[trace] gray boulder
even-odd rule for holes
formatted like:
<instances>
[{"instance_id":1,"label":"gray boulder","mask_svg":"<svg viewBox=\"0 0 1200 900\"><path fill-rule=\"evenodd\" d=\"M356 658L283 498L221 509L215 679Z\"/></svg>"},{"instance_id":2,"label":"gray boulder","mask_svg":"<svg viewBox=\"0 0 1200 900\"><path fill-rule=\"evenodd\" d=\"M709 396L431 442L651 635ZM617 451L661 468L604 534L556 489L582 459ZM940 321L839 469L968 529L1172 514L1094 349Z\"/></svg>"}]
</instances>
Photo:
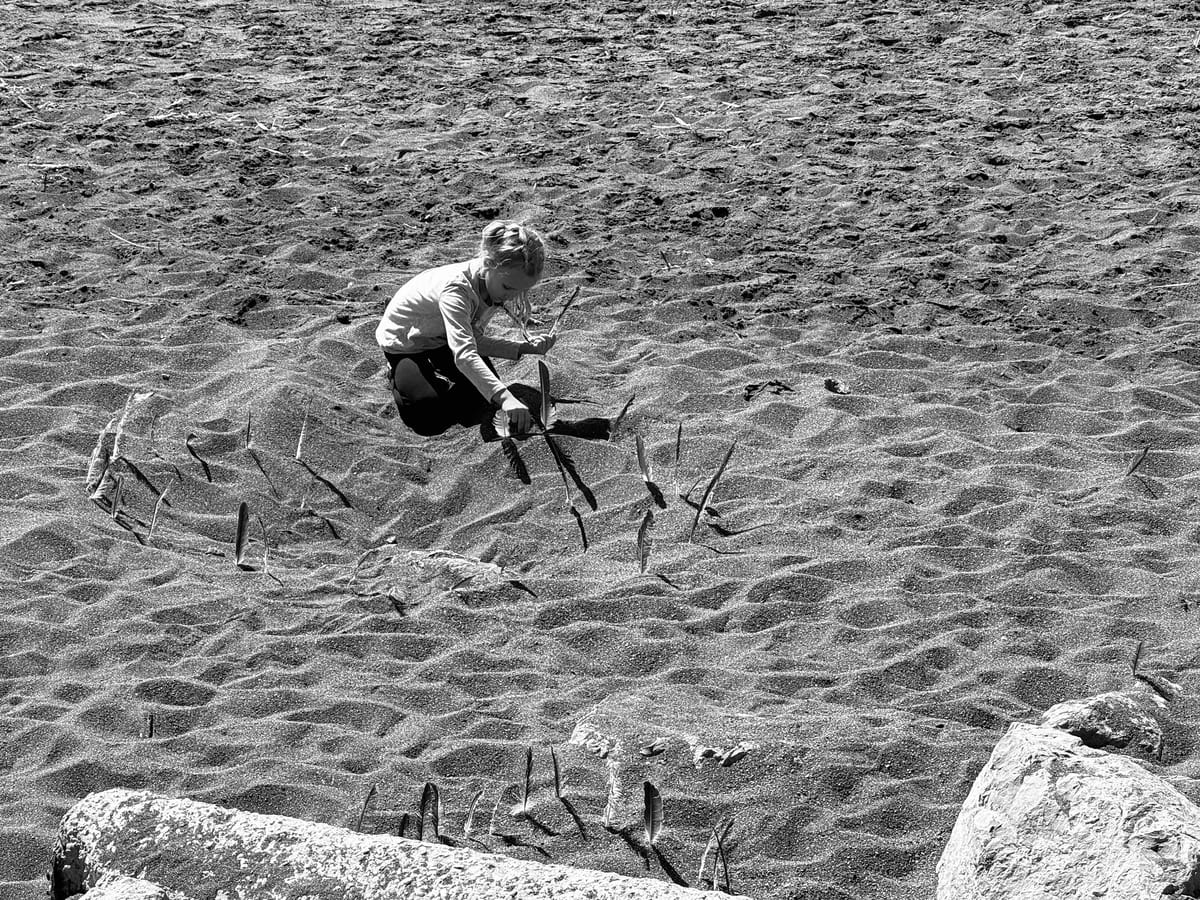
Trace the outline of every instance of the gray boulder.
<instances>
[{"instance_id":1,"label":"gray boulder","mask_svg":"<svg viewBox=\"0 0 1200 900\"><path fill-rule=\"evenodd\" d=\"M284 817L259 815L145 792L115 789L89 795L72 807L62 820L51 876L51 900L65 900L83 892L90 899L107 878L114 891L122 886L115 876L131 876L124 884L130 891L143 888L135 881L141 877L162 888L164 894L128 893L114 895L121 900L210 900L215 897L266 900L608 900L730 900L729 895L680 887L651 877L639 878L526 861L505 856L382 835L366 835L331 826Z\"/></svg>"},{"instance_id":2,"label":"gray boulder","mask_svg":"<svg viewBox=\"0 0 1200 900\"><path fill-rule=\"evenodd\" d=\"M1163 780L1149 773L1135 759L1090 748L1074 736L1055 728L1015 722L1002 737L972 787L937 866L939 900L1159 900L1164 896L1193 897L1200 895L1200 809Z\"/></svg>"},{"instance_id":3,"label":"gray boulder","mask_svg":"<svg viewBox=\"0 0 1200 900\"><path fill-rule=\"evenodd\" d=\"M1038 724L1063 730L1079 738L1086 746L1098 749L1126 749L1153 757L1158 755L1162 747L1163 735L1159 715L1166 707L1166 701L1160 696L1146 692L1109 692L1085 699L1066 701L1049 708L1041 717Z\"/></svg>"}]
</instances>

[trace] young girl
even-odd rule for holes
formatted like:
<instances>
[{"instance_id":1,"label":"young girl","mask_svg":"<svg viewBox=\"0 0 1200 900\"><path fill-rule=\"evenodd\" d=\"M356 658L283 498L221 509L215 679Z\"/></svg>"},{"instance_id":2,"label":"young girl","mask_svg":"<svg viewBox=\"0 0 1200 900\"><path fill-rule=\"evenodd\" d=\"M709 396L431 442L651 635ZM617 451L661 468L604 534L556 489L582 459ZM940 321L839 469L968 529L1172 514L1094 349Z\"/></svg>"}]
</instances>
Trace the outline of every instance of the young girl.
<instances>
[{"instance_id":1,"label":"young girl","mask_svg":"<svg viewBox=\"0 0 1200 900\"><path fill-rule=\"evenodd\" d=\"M504 309L523 330L529 307L523 296L539 281L543 270L545 251L543 238L531 228L511 221L494 221L483 229L479 255L471 259L426 270L405 283L390 300L375 334L389 364L389 382L402 422L421 435L440 434L456 423L467 427L482 422L498 408L506 411L512 433L527 433L533 423L529 408L515 398L496 374L488 356L518 360L524 353L546 354L555 343L554 335L529 335L521 342L486 336L482 331L498 309Z\"/></svg>"}]
</instances>

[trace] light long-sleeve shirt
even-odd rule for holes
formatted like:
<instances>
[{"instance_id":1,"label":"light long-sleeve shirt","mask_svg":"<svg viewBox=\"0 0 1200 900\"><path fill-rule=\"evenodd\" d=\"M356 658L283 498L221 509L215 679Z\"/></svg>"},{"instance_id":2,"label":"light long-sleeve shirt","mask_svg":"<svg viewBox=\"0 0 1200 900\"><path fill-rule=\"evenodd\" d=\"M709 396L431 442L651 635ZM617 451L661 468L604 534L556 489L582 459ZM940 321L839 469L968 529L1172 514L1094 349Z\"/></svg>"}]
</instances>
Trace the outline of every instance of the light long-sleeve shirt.
<instances>
[{"instance_id":1,"label":"light long-sleeve shirt","mask_svg":"<svg viewBox=\"0 0 1200 900\"><path fill-rule=\"evenodd\" d=\"M408 354L448 346L453 352L456 365L483 396L489 399L507 386L491 372L482 359L484 355L516 360L520 354L520 342L485 336L483 329L500 307L484 302L483 260L478 258L429 269L415 276L399 288L388 304L376 332L376 340L385 352Z\"/></svg>"}]
</instances>

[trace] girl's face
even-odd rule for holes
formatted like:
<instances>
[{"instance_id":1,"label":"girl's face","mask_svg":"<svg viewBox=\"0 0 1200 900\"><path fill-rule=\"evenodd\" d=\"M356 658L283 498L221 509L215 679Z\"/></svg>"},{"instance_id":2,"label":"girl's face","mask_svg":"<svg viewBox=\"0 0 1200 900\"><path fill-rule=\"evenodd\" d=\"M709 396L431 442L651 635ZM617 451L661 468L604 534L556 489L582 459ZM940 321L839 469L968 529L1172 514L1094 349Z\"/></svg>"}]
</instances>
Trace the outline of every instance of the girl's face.
<instances>
[{"instance_id":1,"label":"girl's face","mask_svg":"<svg viewBox=\"0 0 1200 900\"><path fill-rule=\"evenodd\" d=\"M485 269L484 276L486 290L492 304L501 305L526 293L537 283L538 278L527 274L519 267L498 267L490 266Z\"/></svg>"}]
</instances>

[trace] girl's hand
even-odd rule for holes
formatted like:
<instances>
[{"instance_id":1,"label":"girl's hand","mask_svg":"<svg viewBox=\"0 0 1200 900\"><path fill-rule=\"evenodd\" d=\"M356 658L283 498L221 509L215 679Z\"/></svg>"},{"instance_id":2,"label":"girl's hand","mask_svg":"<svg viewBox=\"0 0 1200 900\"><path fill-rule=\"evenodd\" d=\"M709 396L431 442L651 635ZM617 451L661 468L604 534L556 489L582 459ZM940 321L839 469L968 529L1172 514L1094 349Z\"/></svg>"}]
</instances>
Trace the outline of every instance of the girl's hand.
<instances>
[{"instance_id":1,"label":"girl's hand","mask_svg":"<svg viewBox=\"0 0 1200 900\"><path fill-rule=\"evenodd\" d=\"M531 353L541 355L545 355L555 345L557 338L555 334L545 334L543 335L531 335L529 339L524 345L523 353Z\"/></svg>"},{"instance_id":2,"label":"girl's hand","mask_svg":"<svg viewBox=\"0 0 1200 900\"><path fill-rule=\"evenodd\" d=\"M530 431L533 423L530 410L506 390L502 396L501 408L507 414L510 432L515 435L524 435Z\"/></svg>"}]
</instances>

